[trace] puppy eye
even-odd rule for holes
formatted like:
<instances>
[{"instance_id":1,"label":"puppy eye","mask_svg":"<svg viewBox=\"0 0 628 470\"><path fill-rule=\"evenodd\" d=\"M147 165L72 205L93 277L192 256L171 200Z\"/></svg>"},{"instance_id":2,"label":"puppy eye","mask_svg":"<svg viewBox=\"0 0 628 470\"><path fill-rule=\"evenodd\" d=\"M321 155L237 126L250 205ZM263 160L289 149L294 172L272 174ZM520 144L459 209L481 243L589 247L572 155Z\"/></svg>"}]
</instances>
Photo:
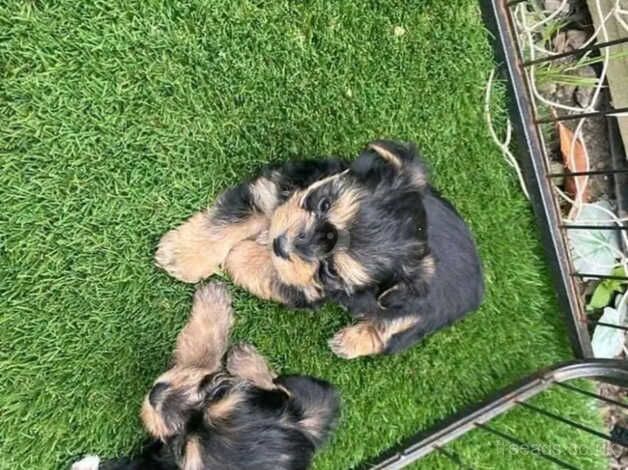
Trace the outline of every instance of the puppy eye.
<instances>
[{"instance_id":1,"label":"puppy eye","mask_svg":"<svg viewBox=\"0 0 628 470\"><path fill-rule=\"evenodd\" d=\"M303 240L307 237L306 236L305 232L302 231L298 233L297 238L299 240Z\"/></svg>"},{"instance_id":2,"label":"puppy eye","mask_svg":"<svg viewBox=\"0 0 628 470\"><path fill-rule=\"evenodd\" d=\"M330 208L331 204L330 200L326 198L322 198L319 202L318 207L319 212L322 213L326 213Z\"/></svg>"}]
</instances>

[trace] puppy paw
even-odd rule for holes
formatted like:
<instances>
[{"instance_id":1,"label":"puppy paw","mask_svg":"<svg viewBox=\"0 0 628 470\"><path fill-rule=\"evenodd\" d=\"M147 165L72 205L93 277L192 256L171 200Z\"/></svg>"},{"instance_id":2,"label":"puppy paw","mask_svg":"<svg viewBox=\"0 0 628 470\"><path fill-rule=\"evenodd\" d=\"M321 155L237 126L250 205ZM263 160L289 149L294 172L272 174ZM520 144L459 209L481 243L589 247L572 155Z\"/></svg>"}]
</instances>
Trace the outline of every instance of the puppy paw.
<instances>
[{"instance_id":1,"label":"puppy paw","mask_svg":"<svg viewBox=\"0 0 628 470\"><path fill-rule=\"evenodd\" d=\"M218 244L212 243L212 226L207 212L202 212L193 216L181 225L165 234L160 241L155 256L156 264L178 280L190 283L195 283L214 274L218 269L221 262L226 255L226 249L222 249Z\"/></svg>"},{"instance_id":2,"label":"puppy paw","mask_svg":"<svg viewBox=\"0 0 628 470\"><path fill-rule=\"evenodd\" d=\"M242 343L233 347L229 353L227 361L226 367L230 374L241 378L250 382L256 386L268 390L274 390L276 387L273 381L277 376L272 370L263 356L257 350L254 346Z\"/></svg>"},{"instance_id":3,"label":"puppy paw","mask_svg":"<svg viewBox=\"0 0 628 470\"><path fill-rule=\"evenodd\" d=\"M377 354L383 352L383 344L374 326L369 322L362 322L346 327L338 332L328 343L331 349L336 355L345 359L353 359L359 357Z\"/></svg>"},{"instance_id":4,"label":"puppy paw","mask_svg":"<svg viewBox=\"0 0 628 470\"><path fill-rule=\"evenodd\" d=\"M72 464L71 470L98 470L99 466L100 460L98 456L91 455L87 455L82 459Z\"/></svg>"}]
</instances>

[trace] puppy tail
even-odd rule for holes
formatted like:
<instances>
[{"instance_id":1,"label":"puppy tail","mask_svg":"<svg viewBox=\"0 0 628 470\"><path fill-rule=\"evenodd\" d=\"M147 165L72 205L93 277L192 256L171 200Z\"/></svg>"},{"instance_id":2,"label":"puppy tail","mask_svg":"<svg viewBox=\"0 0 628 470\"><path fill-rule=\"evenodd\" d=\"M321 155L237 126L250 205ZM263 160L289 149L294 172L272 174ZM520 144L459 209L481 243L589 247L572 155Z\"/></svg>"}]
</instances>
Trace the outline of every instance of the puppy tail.
<instances>
[{"instance_id":1,"label":"puppy tail","mask_svg":"<svg viewBox=\"0 0 628 470\"><path fill-rule=\"evenodd\" d=\"M309 376L291 375L289 376L281 376L275 380L276 384L284 387L291 395L291 402L300 418L299 423L302 430L317 448L327 439L337 422L340 412L340 399L337 390L329 383Z\"/></svg>"}]
</instances>

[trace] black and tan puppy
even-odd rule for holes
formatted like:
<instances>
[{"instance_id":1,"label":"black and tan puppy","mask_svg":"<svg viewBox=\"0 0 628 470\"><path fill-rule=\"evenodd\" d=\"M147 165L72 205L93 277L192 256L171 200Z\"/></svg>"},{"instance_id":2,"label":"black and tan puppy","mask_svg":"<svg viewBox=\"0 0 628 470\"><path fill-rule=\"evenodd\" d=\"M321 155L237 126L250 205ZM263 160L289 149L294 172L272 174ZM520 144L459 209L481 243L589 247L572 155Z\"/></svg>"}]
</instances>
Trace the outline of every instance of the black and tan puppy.
<instances>
[{"instance_id":1,"label":"black and tan puppy","mask_svg":"<svg viewBox=\"0 0 628 470\"><path fill-rule=\"evenodd\" d=\"M223 361L228 345L229 332L233 321L230 298L224 285L210 284L197 290L189 321L178 336L172 368L158 378L144 400L141 414L143 423L152 438L135 458L111 460L100 463L98 458L90 456L74 464L71 470L149 470L171 469L194 470L299 470L308 468L315 451L327 437L336 420L339 410L339 399L333 387L327 383L307 376L276 376L265 360L251 345L240 345L232 348Z\"/></svg>"},{"instance_id":2,"label":"black and tan puppy","mask_svg":"<svg viewBox=\"0 0 628 470\"><path fill-rule=\"evenodd\" d=\"M341 303L359 322L338 332L329 343L335 353L346 358L400 351L478 307L484 291L481 264L470 232L454 208L428 184L424 168L413 146L389 141L372 142L352 163L339 160L300 161L265 168L257 178L225 191L211 209L197 214L162 238L156 254L156 263L181 281L194 282L209 276L222 266L238 284L262 298L271 299L296 307L313 307L328 300Z\"/></svg>"}]
</instances>

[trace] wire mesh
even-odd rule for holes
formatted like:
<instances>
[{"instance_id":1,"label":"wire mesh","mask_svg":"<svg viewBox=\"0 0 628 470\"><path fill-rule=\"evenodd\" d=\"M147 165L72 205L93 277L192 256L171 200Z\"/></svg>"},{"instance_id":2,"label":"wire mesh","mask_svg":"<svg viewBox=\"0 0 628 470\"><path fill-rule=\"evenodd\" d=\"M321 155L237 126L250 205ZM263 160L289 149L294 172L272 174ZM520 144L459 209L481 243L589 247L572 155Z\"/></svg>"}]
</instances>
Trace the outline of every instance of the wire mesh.
<instances>
[{"instance_id":1,"label":"wire mesh","mask_svg":"<svg viewBox=\"0 0 628 470\"><path fill-rule=\"evenodd\" d=\"M627 411L628 403L603 396L598 391L597 384L611 383L628 388L628 366L624 360L591 359L575 361L537 372L519 383L501 391L481 404L456 415L427 431L416 436L399 449L389 451L376 463L363 465L359 469L382 470L395 470L407 467L433 453L441 457L454 467L463 469L478 468L456 450L454 445L459 438L480 432L495 439L496 443L512 455L513 462L536 468L559 468L576 469L587 468L573 457L578 448L562 449L547 440L534 442L518 428L509 427L505 419L510 413L523 412L542 418L546 427L555 430L554 434L579 432L601 444L612 444L628 449L628 428L616 424L609 433L605 431L606 425L600 422L596 429L592 423L582 423L580 416L565 416L550 408L551 402L538 400L559 389L567 401L584 400L597 410L602 406L613 405ZM523 455L528 459L523 463Z\"/></svg>"},{"instance_id":2,"label":"wire mesh","mask_svg":"<svg viewBox=\"0 0 628 470\"><path fill-rule=\"evenodd\" d=\"M609 141L619 141L616 120L628 118L628 107L613 107L612 97L608 90L609 65L615 60L622 60L627 51L620 48L628 42L627 12L620 1L589 0L591 20L590 28L573 29L572 1L564 0L548 9L547 2L540 0L523 1L497 2L496 14L501 15L510 27L510 43L503 46L513 48L516 60L516 70L525 85L517 91L527 94L525 102L529 108L534 134L538 139L538 177L548 181L550 197L547 202L557 221L559 241L564 245L565 272L573 286L568 290L572 297L570 306L579 344L576 350L586 357L595 354L591 345L591 331L596 328L610 328L627 331L623 322L598 321L602 311L592 313L585 303L595 284L605 280L628 281L628 203L626 199L628 166L624 146L610 146L606 161L592 161L591 150L599 142L591 142L591 130L595 125L605 131ZM585 102L575 104L561 95L566 90L586 96ZM621 26L621 37L610 37L608 24L612 22ZM614 307L620 312L627 307L628 295L621 295ZM580 44L568 44L568 33L577 33ZM600 262L594 251L607 253L606 262ZM610 188L611 195L599 194L601 187Z\"/></svg>"},{"instance_id":3,"label":"wire mesh","mask_svg":"<svg viewBox=\"0 0 628 470\"><path fill-rule=\"evenodd\" d=\"M626 347L615 359L595 359L590 334L598 327L623 332L628 331L627 320L605 321L599 311L589 312L586 304L594 286L607 281L628 281L628 163L617 120L628 118L628 106L616 106L608 89L609 66L625 52L618 53L628 42L628 2L624 0L587 0L590 7L589 26L583 29L577 45L568 47L557 42L573 21L570 10L573 0L485 0L483 4L485 19L495 36L497 55L503 62L513 103L513 124L508 120L505 140L498 139L490 117L490 89L495 74L490 74L485 103L485 113L492 137L501 148L507 161L515 170L534 208L556 284L556 293L566 317L573 349L580 360L541 371L499 392L484 402L452 416L383 455L376 463L362 465L359 469L390 470L404 468L425 457L436 455L458 468L472 468L476 461L469 461L456 443L478 433L495 439L511 451L518 468L591 468L592 461L578 459L566 449L557 448L551 438L537 443L519 428L505 426L501 419L512 413L528 413L531 419L544 419L546 426L557 434L582 433L587 443L600 441L607 451L620 448L628 457L628 420L609 419L597 426L582 417L536 402L542 395L556 390L596 403L599 407L624 413L628 408L627 402L601 393L607 387L620 386L624 397L628 395L628 364ZM589 257L575 237L583 238L609 254L604 262L597 259L585 266L577 260ZM586 89L576 104L558 99L552 81L571 87L573 93ZM591 126L602 126L606 158L593 158L599 144L590 140ZM524 158L518 160L509 148L515 130L523 147ZM614 306L617 311L627 307L628 292L618 292ZM619 25L620 37L609 33L609 22ZM521 455L529 459L523 465ZM574 381L586 379L584 385ZM491 468L480 464L475 468ZM599 187L607 188L606 194Z\"/></svg>"}]
</instances>

